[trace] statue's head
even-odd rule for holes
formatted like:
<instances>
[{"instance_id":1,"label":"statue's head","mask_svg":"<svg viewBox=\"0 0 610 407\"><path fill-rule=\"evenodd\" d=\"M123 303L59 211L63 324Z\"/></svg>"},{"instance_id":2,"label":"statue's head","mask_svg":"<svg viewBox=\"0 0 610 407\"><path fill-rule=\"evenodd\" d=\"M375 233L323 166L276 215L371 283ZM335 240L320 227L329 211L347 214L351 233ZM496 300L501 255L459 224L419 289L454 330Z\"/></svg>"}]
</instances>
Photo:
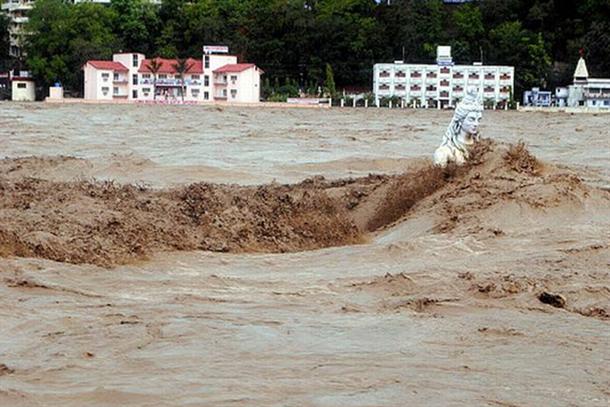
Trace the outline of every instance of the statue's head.
<instances>
[{"instance_id":1,"label":"statue's head","mask_svg":"<svg viewBox=\"0 0 610 407\"><path fill-rule=\"evenodd\" d=\"M478 90L472 87L467 90L465 98L458 104L455 110L453 118L447 130L445 137L458 142L468 145L473 143L479 131L479 127L482 116L483 107L478 98Z\"/></svg>"}]
</instances>

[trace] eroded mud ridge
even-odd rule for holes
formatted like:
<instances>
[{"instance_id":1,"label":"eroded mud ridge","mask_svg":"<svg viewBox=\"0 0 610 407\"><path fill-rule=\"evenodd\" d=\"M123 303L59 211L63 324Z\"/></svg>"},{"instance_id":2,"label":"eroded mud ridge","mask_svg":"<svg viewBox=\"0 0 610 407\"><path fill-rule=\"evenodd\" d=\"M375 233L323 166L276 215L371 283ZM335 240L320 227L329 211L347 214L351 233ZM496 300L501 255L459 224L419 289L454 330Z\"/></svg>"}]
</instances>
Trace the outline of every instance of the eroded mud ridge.
<instances>
[{"instance_id":1,"label":"eroded mud ridge","mask_svg":"<svg viewBox=\"0 0 610 407\"><path fill-rule=\"evenodd\" d=\"M459 168L438 169L427 163L400 176L371 175L363 178L328 181L323 178L309 179L294 185L265 185L254 187L198 183L175 189L155 190L135 185L120 185L113 182L56 182L23 176L10 176L17 168L20 174L26 173L31 162L40 170L41 158L6 160L0 163L0 255L39 257L70 263L87 263L110 266L144 258L157 251L196 249L229 252L289 252L365 242L367 233L381 229L408 216L429 213L435 220L434 232L448 232L463 224L470 233L480 232L482 228L476 213L511 199L536 208L575 198L574 193L587 194L587 188L576 177L543 170L543 166L521 145L508 148L485 141L475 148L471 165ZM63 161L53 157L48 163L49 168ZM490 227L492 233L502 233L501 229Z\"/></svg>"}]
</instances>

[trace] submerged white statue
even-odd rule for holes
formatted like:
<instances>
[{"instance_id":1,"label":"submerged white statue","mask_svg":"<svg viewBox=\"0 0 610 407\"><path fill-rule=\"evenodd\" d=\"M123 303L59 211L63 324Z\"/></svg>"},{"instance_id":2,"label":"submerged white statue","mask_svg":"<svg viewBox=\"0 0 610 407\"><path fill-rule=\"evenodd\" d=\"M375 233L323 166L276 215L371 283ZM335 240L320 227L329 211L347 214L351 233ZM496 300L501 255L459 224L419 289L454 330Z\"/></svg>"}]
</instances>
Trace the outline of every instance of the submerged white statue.
<instances>
[{"instance_id":1,"label":"submerged white statue","mask_svg":"<svg viewBox=\"0 0 610 407\"><path fill-rule=\"evenodd\" d=\"M469 158L468 146L472 145L478 138L479 125L482 117L483 106L479 101L477 88L469 88L464 99L457 105L451 122L446 131L441 144L436 150L434 154L434 164L444 167L452 161L461 166Z\"/></svg>"}]
</instances>

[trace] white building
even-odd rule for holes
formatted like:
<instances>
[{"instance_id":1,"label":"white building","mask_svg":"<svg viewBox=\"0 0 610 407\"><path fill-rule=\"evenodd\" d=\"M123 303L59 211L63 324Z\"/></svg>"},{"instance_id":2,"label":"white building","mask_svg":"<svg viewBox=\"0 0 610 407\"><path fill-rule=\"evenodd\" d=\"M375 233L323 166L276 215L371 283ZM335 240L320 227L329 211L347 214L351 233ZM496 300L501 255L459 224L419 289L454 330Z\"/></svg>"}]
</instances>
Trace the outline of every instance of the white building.
<instances>
[{"instance_id":1,"label":"white building","mask_svg":"<svg viewBox=\"0 0 610 407\"><path fill-rule=\"evenodd\" d=\"M574 74L574 79L573 84L568 87L567 106L572 107L583 106L588 107L610 109L610 78L589 78L588 70L584 58L581 57L578 62Z\"/></svg>"},{"instance_id":2,"label":"white building","mask_svg":"<svg viewBox=\"0 0 610 407\"><path fill-rule=\"evenodd\" d=\"M14 57L22 57L22 52L23 34L24 32L23 27L28 20L27 13L32 7L34 3L34 0L3 0L0 9L3 13L7 14L10 20L9 29L9 54Z\"/></svg>"},{"instance_id":3,"label":"white building","mask_svg":"<svg viewBox=\"0 0 610 407\"><path fill-rule=\"evenodd\" d=\"M484 103L502 106L507 103L514 88L514 67L484 65L476 63L472 65L453 65L450 47L437 47L437 64L410 64L399 61L392 63L374 64L373 91L377 105L382 98L398 97L409 106L437 107L454 106L464 97L467 87L472 86L477 87L482 94Z\"/></svg>"},{"instance_id":4,"label":"white building","mask_svg":"<svg viewBox=\"0 0 610 407\"><path fill-rule=\"evenodd\" d=\"M176 69L177 60L157 58L153 59L160 65L158 70L155 74L152 69L152 59L146 59L145 55L137 53L126 53L114 54L112 61L88 61L84 66L84 98L92 100L116 100L123 99L141 101L175 101L202 102L221 101L251 103L257 103L260 99L260 76L263 72L253 64L238 64L236 56L225 54L228 50L224 47L207 47L208 51L201 59L188 58L187 63L188 69L182 79Z\"/></svg>"},{"instance_id":5,"label":"white building","mask_svg":"<svg viewBox=\"0 0 610 407\"><path fill-rule=\"evenodd\" d=\"M9 74L11 83L11 87L12 95L11 100L16 101L35 101L35 82L29 71L16 71Z\"/></svg>"}]
</instances>

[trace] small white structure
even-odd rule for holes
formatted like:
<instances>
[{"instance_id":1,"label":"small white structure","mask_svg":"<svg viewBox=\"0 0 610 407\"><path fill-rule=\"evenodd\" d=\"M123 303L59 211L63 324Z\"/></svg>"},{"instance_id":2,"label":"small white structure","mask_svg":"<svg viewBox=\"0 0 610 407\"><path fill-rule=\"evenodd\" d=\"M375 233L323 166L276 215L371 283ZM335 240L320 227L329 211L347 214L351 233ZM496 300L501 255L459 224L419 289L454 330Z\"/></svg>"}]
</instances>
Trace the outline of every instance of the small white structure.
<instances>
[{"instance_id":1,"label":"small white structure","mask_svg":"<svg viewBox=\"0 0 610 407\"><path fill-rule=\"evenodd\" d=\"M552 100L552 95L551 91L541 91L539 87L533 87L532 89L524 92L523 97L523 106L547 107L551 106Z\"/></svg>"},{"instance_id":2,"label":"small white structure","mask_svg":"<svg viewBox=\"0 0 610 407\"><path fill-rule=\"evenodd\" d=\"M439 107L456 106L457 102L465 97L467 88L474 87L480 91L485 102L497 105L506 105L514 88L514 67L508 66L493 66L476 63L472 65L454 65L451 55L451 46L438 46L437 51L437 64L409 64L399 60L392 63L374 64L373 90L377 105L381 98L399 97L409 106Z\"/></svg>"},{"instance_id":3,"label":"small white structure","mask_svg":"<svg viewBox=\"0 0 610 407\"><path fill-rule=\"evenodd\" d=\"M64 98L64 92L63 87L59 86L53 86L49 88L49 99L58 100L60 100Z\"/></svg>"},{"instance_id":4,"label":"small white structure","mask_svg":"<svg viewBox=\"0 0 610 407\"><path fill-rule=\"evenodd\" d=\"M14 101L35 101L35 83L33 78L28 71L21 71L14 74L12 72L10 78L12 95L11 99Z\"/></svg>"},{"instance_id":5,"label":"small white structure","mask_svg":"<svg viewBox=\"0 0 610 407\"><path fill-rule=\"evenodd\" d=\"M182 78L176 67L179 62L175 59L165 59L161 58L147 59L143 53L127 53L113 54L113 61L88 61L83 67L85 79L84 92L85 99L96 100L116 100L153 101L173 103L186 102L204 102L221 101L251 103L257 103L260 99L260 76L263 72L253 64L237 63L237 57L227 54L228 48L219 46L206 46L204 55L199 59L190 58L186 61L187 69Z\"/></svg>"},{"instance_id":6,"label":"small white structure","mask_svg":"<svg viewBox=\"0 0 610 407\"><path fill-rule=\"evenodd\" d=\"M559 107L566 107L569 95L569 91L568 87L557 87L555 90L555 95L556 105Z\"/></svg>"},{"instance_id":7,"label":"small white structure","mask_svg":"<svg viewBox=\"0 0 610 407\"><path fill-rule=\"evenodd\" d=\"M574 79L573 84L568 87L567 106L574 107L582 106L586 107L610 109L610 78L589 78L588 70L584 59L581 55L574 73Z\"/></svg>"}]
</instances>

